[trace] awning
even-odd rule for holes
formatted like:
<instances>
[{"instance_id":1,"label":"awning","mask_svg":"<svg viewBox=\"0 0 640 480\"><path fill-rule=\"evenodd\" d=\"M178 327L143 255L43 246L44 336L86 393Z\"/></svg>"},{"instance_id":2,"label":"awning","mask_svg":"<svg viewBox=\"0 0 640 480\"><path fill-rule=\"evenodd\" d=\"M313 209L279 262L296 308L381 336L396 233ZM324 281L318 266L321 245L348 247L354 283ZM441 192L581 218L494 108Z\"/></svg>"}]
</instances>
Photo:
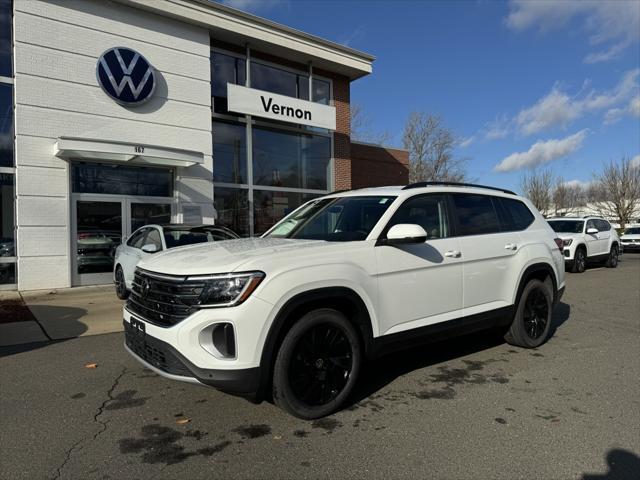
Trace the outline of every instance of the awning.
<instances>
[{"instance_id":1,"label":"awning","mask_svg":"<svg viewBox=\"0 0 640 480\"><path fill-rule=\"evenodd\" d=\"M187 167L204 163L204 156L201 152L141 144L135 144L100 140L60 137L54 146L54 154L61 159L72 160L108 161L121 163L179 167Z\"/></svg>"}]
</instances>

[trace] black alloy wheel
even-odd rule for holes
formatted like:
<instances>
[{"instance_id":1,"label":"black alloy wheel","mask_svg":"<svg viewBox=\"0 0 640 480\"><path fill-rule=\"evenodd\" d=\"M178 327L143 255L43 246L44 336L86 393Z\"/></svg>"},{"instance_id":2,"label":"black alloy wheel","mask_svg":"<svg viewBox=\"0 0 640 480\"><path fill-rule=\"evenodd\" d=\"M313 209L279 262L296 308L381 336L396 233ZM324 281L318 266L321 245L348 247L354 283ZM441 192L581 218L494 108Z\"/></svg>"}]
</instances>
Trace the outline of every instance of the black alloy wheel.
<instances>
[{"instance_id":1,"label":"black alloy wheel","mask_svg":"<svg viewBox=\"0 0 640 480\"><path fill-rule=\"evenodd\" d=\"M545 293L541 288L534 288L528 295L525 301L524 312L524 320L525 330L528 336L533 340L537 340L542 334L546 330L546 326L549 320L549 307Z\"/></svg>"},{"instance_id":2,"label":"black alloy wheel","mask_svg":"<svg viewBox=\"0 0 640 480\"><path fill-rule=\"evenodd\" d=\"M300 339L294 350L289 367L289 378L293 392L297 399L309 405L317 406L326 404L335 399L344 388L349 378L353 366L352 349L344 330L332 324L321 324L308 329Z\"/></svg>"},{"instance_id":3,"label":"black alloy wheel","mask_svg":"<svg viewBox=\"0 0 640 480\"><path fill-rule=\"evenodd\" d=\"M338 409L345 401L351 392L359 374L362 359L360 339L352 323L341 313L332 309L319 309L307 313L295 323L287 333L279 349L274 367L273 386L273 399L278 406L297 417L310 420L328 415Z\"/></svg>"},{"instance_id":4,"label":"black alloy wheel","mask_svg":"<svg viewBox=\"0 0 640 480\"><path fill-rule=\"evenodd\" d=\"M608 268L616 268L618 264L619 260L619 253L617 245L612 245L609 256L607 260L606 265Z\"/></svg>"},{"instance_id":5,"label":"black alloy wheel","mask_svg":"<svg viewBox=\"0 0 640 480\"><path fill-rule=\"evenodd\" d=\"M586 269L586 254L584 248L578 248L576 251L572 271L574 273L583 273Z\"/></svg>"},{"instance_id":6,"label":"black alloy wheel","mask_svg":"<svg viewBox=\"0 0 640 480\"><path fill-rule=\"evenodd\" d=\"M129 291L127 290L124 275L122 268L118 266L115 273L115 282L116 294L118 298L122 300L126 300L129 295Z\"/></svg>"},{"instance_id":7,"label":"black alloy wheel","mask_svg":"<svg viewBox=\"0 0 640 480\"><path fill-rule=\"evenodd\" d=\"M544 282L538 279L531 279L526 284L519 298L512 323L504 338L509 344L526 348L536 348L543 344L548 338L551 328L553 301L553 285L549 279Z\"/></svg>"}]
</instances>

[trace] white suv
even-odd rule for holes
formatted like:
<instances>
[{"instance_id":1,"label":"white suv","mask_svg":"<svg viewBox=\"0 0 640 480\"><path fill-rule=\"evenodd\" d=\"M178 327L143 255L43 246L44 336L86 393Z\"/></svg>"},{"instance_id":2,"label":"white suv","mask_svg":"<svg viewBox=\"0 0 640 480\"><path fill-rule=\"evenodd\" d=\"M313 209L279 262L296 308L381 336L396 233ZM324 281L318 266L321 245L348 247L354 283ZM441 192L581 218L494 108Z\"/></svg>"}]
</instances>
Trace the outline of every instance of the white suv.
<instances>
[{"instance_id":1,"label":"white suv","mask_svg":"<svg viewBox=\"0 0 640 480\"><path fill-rule=\"evenodd\" d=\"M293 212L260 237L178 248L143 260L136 271L131 295L124 309L125 345L128 351L149 368L169 378L203 384L259 400L272 396L276 404L297 417L308 419L324 416L339 408L351 392L366 359L423 342L489 328L502 328L508 343L527 348L539 347L550 332L552 310L566 287L561 243L540 213L528 201L508 191L464 184L420 183L402 187L385 187L335 193L310 201Z\"/></svg>"},{"instance_id":2,"label":"white suv","mask_svg":"<svg viewBox=\"0 0 640 480\"><path fill-rule=\"evenodd\" d=\"M550 225L563 241L563 252L567 266L573 273L581 273L585 271L588 262L606 262L606 266L612 268L617 267L619 254L621 253L621 247L620 240L616 231L609 223L601 217L594 217L588 216L583 218L560 217L548 219Z\"/></svg>"}]
</instances>

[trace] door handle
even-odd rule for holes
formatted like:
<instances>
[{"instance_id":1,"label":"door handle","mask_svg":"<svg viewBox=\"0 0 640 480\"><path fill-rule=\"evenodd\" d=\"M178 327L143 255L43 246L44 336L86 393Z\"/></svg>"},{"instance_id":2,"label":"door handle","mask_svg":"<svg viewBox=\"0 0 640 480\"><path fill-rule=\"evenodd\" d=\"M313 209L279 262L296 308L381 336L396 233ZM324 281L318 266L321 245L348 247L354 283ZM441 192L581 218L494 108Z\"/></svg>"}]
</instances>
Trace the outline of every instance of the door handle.
<instances>
[{"instance_id":1,"label":"door handle","mask_svg":"<svg viewBox=\"0 0 640 480\"><path fill-rule=\"evenodd\" d=\"M461 252L457 250L452 250L444 253L445 258L446 257L455 258L460 258L461 256Z\"/></svg>"},{"instance_id":2,"label":"door handle","mask_svg":"<svg viewBox=\"0 0 640 480\"><path fill-rule=\"evenodd\" d=\"M514 252L517 248L517 244L509 243L510 244L506 244L504 248L508 250L513 250Z\"/></svg>"}]
</instances>

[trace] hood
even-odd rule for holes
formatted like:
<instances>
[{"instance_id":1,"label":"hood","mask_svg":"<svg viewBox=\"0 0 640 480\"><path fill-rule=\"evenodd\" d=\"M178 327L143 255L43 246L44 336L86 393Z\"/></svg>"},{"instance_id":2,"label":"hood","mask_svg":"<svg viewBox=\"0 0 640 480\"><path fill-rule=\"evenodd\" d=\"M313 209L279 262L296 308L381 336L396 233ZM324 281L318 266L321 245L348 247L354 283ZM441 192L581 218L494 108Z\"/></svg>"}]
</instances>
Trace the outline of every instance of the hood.
<instances>
[{"instance_id":1,"label":"hood","mask_svg":"<svg viewBox=\"0 0 640 480\"><path fill-rule=\"evenodd\" d=\"M177 275L192 275L226 273L235 271L248 261L261 257L313 247L317 247L331 244L329 242L314 240L303 240L279 238L244 238L215 242L203 243L170 249L164 252L151 255L139 262L138 266L154 272Z\"/></svg>"},{"instance_id":2,"label":"hood","mask_svg":"<svg viewBox=\"0 0 640 480\"><path fill-rule=\"evenodd\" d=\"M572 233L560 232L556 232L556 235L563 240L574 239L585 236L581 233Z\"/></svg>"},{"instance_id":3,"label":"hood","mask_svg":"<svg viewBox=\"0 0 640 480\"><path fill-rule=\"evenodd\" d=\"M622 239L630 240L628 239L636 240L640 240L640 234L625 234L620 237Z\"/></svg>"}]
</instances>

